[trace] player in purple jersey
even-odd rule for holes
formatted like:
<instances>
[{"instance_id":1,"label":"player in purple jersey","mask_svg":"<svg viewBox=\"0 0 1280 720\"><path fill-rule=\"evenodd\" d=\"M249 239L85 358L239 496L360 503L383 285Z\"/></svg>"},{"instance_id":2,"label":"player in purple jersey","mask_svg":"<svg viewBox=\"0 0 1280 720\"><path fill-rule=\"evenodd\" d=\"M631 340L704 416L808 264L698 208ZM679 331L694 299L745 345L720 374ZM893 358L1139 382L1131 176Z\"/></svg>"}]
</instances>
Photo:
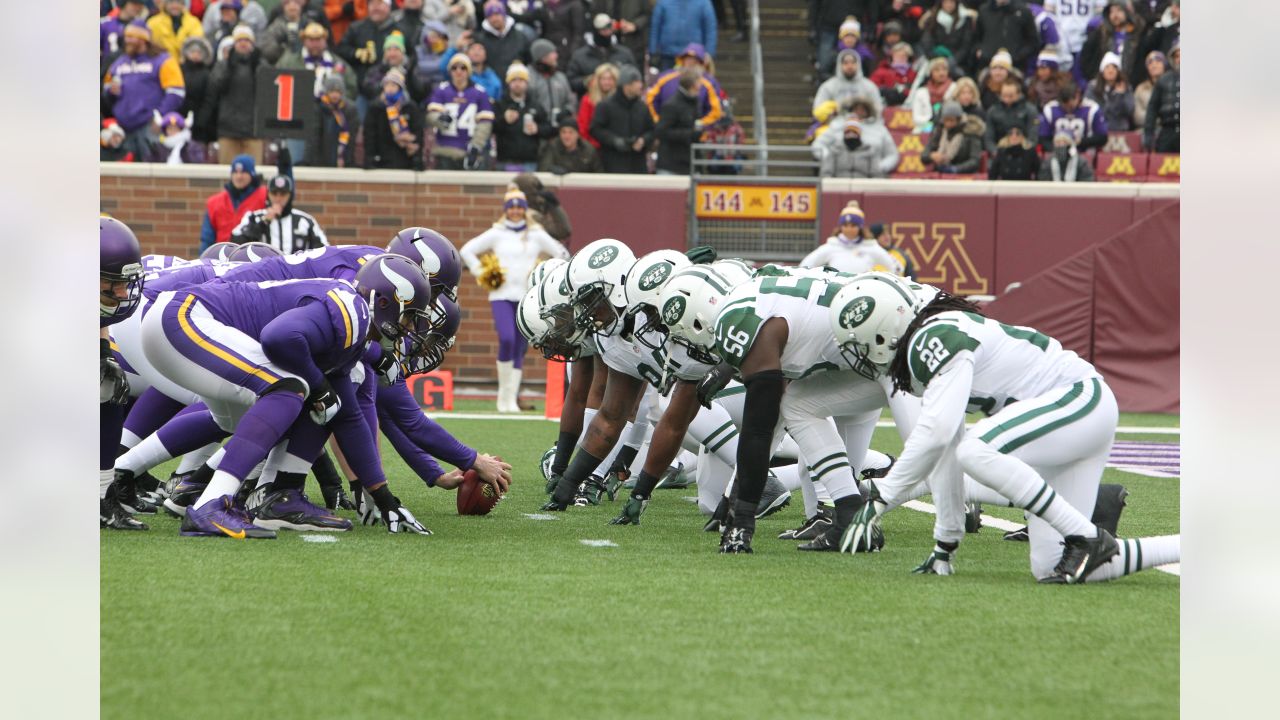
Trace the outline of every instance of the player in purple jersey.
<instances>
[{"instance_id":1,"label":"player in purple jersey","mask_svg":"<svg viewBox=\"0 0 1280 720\"><path fill-rule=\"evenodd\" d=\"M150 254L142 256L142 265L145 273L149 273L184 265L191 261L175 256Z\"/></svg>"},{"instance_id":2,"label":"player in purple jersey","mask_svg":"<svg viewBox=\"0 0 1280 720\"><path fill-rule=\"evenodd\" d=\"M1103 111L1100 106L1092 100L1082 97L1074 82L1066 82L1059 92L1059 99L1045 103L1039 125L1039 140L1042 150L1047 154L1052 154L1054 147L1053 140L1056 135L1062 133L1069 135L1080 152L1093 148L1101 149L1107 143L1108 131Z\"/></svg>"},{"instance_id":3,"label":"player in purple jersey","mask_svg":"<svg viewBox=\"0 0 1280 720\"><path fill-rule=\"evenodd\" d=\"M297 421L305 406L316 424L332 423L347 456L360 471L360 478L375 490L385 485L372 440L346 378L359 362L370 340L394 349L400 339L425 335L430 285L415 263L387 254L369 262L356 277L355 287L341 281L317 280L259 283L214 283L160 296L144 322L144 350L154 366L203 398L220 429L235 432L220 455L208 463L218 465L203 494L185 515L183 534L271 537L275 534L254 526L250 517L230 499L250 471ZM376 498L384 514L396 515L399 509L388 492Z\"/></svg>"},{"instance_id":4,"label":"player in purple jersey","mask_svg":"<svg viewBox=\"0 0 1280 720\"><path fill-rule=\"evenodd\" d=\"M128 401L130 391L124 370L113 358L107 328L124 321L134 314L140 301L144 284L141 248L136 236L124 223L109 217L101 217L100 223L100 528L146 530L147 526L131 516L140 507L132 487L122 488L113 484L114 455L123 422L124 406ZM124 502L134 502L133 506L125 507Z\"/></svg>"},{"instance_id":5,"label":"player in purple jersey","mask_svg":"<svg viewBox=\"0 0 1280 720\"><path fill-rule=\"evenodd\" d=\"M459 53L449 60L449 80L441 83L433 91L427 103L427 125L435 130L436 140L431 152L437 169L462 170L480 169L491 133L494 115L491 103L486 93L471 80L472 66L466 55Z\"/></svg>"}]
</instances>

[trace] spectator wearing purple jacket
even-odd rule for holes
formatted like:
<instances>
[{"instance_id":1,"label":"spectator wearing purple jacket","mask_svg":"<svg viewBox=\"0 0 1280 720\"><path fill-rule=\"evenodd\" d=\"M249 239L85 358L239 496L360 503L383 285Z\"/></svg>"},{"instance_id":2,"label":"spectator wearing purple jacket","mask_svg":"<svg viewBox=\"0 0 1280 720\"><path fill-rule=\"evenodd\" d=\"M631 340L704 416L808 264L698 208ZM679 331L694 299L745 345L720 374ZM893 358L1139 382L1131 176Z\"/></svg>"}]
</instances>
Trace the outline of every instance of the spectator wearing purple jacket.
<instances>
[{"instance_id":1,"label":"spectator wearing purple jacket","mask_svg":"<svg viewBox=\"0 0 1280 720\"><path fill-rule=\"evenodd\" d=\"M1102 148L1107 143L1108 129L1102 108L1092 100L1082 97L1079 88L1071 81L1067 81L1060 90L1059 99L1046 104L1043 109L1039 127L1040 148L1046 153L1053 152L1053 138L1061 132L1072 137L1078 150L1082 151L1092 148Z\"/></svg>"},{"instance_id":2,"label":"spectator wearing purple jacket","mask_svg":"<svg viewBox=\"0 0 1280 720\"><path fill-rule=\"evenodd\" d=\"M114 17L108 16L100 19L100 61L106 61L123 50L124 28L136 19L146 19L147 10L143 0L119 0L116 4L119 10Z\"/></svg>"},{"instance_id":3,"label":"spectator wearing purple jacket","mask_svg":"<svg viewBox=\"0 0 1280 720\"><path fill-rule=\"evenodd\" d=\"M156 112L163 114L177 111L185 96L185 86L181 67L176 59L152 46L150 30L142 20L136 20L124 30L124 51L110 66L103 79L104 104L126 133L125 147L137 157L145 157L152 138L151 123Z\"/></svg>"}]
</instances>

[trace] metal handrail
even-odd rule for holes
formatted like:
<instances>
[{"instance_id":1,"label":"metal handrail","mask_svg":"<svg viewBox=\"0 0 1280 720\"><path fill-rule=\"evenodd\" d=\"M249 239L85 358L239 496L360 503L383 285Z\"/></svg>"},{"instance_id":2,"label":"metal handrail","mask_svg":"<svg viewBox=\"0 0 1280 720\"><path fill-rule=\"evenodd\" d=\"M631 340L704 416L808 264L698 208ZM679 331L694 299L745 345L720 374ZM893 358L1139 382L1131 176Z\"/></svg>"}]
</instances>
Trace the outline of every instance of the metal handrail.
<instances>
[{"instance_id":1,"label":"metal handrail","mask_svg":"<svg viewBox=\"0 0 1280 720\"><path fill-rule=\"evenodd\" d=\"M750 62L753 79L753 127L756 144L767 158L767 123L764 105L764 93L762 48L760 38L760 23L759 0L749 0L750 26L749 38L751 46L750 55Z\"/></svg>"}]
</instances>

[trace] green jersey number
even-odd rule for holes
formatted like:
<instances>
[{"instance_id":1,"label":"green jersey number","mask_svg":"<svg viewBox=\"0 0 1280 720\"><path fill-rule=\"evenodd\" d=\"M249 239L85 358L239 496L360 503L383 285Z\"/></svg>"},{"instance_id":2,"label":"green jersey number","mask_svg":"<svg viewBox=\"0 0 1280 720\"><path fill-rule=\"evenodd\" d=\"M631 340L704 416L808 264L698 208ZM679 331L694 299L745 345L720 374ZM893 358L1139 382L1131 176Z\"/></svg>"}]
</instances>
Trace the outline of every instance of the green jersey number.
<instances>
[{"instance_id":1,"label":"green jersey number","mask_svg":"<svg viewBox=\"0 0 1280 720\"><path fill-rule=\"evenodd\" d=\"M718 320L716 327L716 343L719 348L722 359L736 367L740 365L751 346L762 322L760 318L748 307L733 308Z\"/></svg>"},{"instance_id":2,"label":"green jersey number","mask_svg":"<svg viewBox=\"0 0 1280 720\"><path fill-rule=\"evenodd\" d=\"M946 323L936 323L925 327L914 335L908 356L911 373L924 385L928 384L941 368L945 366L958 353L965 350L974 351L978 346L978 341L954 326Z\"/></svg>"}]
</instances>

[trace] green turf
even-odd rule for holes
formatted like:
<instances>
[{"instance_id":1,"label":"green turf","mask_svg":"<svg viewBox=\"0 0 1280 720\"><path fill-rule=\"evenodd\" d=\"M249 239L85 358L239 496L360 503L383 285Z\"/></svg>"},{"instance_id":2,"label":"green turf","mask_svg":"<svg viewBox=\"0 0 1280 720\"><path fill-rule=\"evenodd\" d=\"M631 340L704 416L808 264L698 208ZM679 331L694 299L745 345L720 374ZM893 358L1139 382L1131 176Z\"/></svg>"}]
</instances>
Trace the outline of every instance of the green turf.
<instances>
[{"instance_id":1,"label":"green turf","mask_svg":"<svg viewBox=\"0 0 1280 720\"><path fill-rule=\"evenodd\" d=\"M888 546L878 556L807 555L772 537L801 519L800 503L760 523L754 556L718 556L715 535L704 534L689 489L658 492L639 527L608 526L620 503L572 511L553 521L528 520L543 498L536 460L554 437L554 424L457 419L444 421L463 440L517 461L513 492L487 518L458 517L452 493L425 489L397 459L387 463L395 490L436 533L433 537L389 536L380 528L358 528L332 544L305 543L298 533L258 542L177 537L177 521L159 517L148 534L102 533L101 690L103 717L157 718L304 717L521 718L782 718L787 717L998 718L1168 718L1178 713L1179 578L1153 571L1098 586L1040 587L1029 576L1026 545L1006 542L991 528L966 539L954 578L910 576L930 547L931 516L903 509L885 518ZM1178 532L1178 482L1108 472L1132 490L1122 534ZM897 433L880 429L875 446L893 451ZM582 539L612 539L617 548L586 547Z\"/></svg>"}]
</instances>

